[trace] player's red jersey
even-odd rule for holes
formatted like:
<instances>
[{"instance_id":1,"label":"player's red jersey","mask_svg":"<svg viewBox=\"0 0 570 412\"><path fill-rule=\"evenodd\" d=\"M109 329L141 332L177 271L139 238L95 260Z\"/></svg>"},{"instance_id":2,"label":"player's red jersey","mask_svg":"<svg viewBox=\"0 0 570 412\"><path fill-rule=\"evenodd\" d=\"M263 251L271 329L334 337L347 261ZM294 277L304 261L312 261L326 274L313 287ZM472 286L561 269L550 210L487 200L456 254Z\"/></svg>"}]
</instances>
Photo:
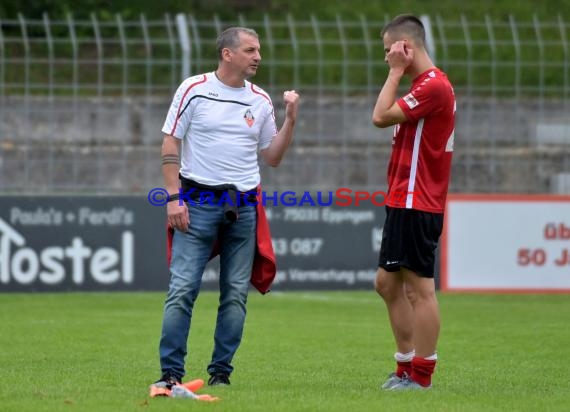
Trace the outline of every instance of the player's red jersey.
<instances>
[{"instance_id":1,"label":"player's red jersey","mask_svg":"<svg viewBox=\"0 0 570 412\"><path fill-rule=\"evenodd\" d=\"M410 92L397 101L408 120L395 126L390 163L388 169L388 184L389 192L387 206L409 208L436 213L443 213L449 184L454 137L455 111L456 107L453 89L445 73L435 67L418 76L413 80ZM404 198L396 194L407 194Z\"/></svg>"}]
</instances>

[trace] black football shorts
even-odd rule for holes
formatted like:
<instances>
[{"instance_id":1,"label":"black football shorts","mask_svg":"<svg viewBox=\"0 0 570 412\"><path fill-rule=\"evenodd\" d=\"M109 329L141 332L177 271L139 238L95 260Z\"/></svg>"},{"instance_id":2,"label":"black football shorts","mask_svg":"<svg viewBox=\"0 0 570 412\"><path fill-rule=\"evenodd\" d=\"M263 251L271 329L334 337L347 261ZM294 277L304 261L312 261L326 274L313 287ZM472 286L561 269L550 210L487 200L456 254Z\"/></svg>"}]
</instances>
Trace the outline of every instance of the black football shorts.
<instances>
[{"instance_id":1,"label":"black football shorts","mask_svg":"<svg viewBox=\"0 0 570 412\"><path fill-rule=\"evenodd\" d=\"M398 272L402 266L422 277L434 278L435 252L443 227L444 213L433 213L403 208L393 208L386 205L386 217L379 256L379 266L389 272Z\"/></svg>"}]
</instances>

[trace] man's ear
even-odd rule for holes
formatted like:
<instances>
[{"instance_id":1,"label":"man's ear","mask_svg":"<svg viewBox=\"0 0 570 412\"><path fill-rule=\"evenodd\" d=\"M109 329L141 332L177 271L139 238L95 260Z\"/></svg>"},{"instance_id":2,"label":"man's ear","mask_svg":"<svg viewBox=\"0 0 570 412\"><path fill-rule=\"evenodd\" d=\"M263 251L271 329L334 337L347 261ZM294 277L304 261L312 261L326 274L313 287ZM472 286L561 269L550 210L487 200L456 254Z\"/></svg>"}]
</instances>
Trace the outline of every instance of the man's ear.
<instances>
[{"instance_id":1,"label":"man's ear","mask_svg":"<svg viewBox=\"0 0 570 412\"><path fill-rule=\"evenodd\" d=\"M223 60L228 61L232 60L231 59L231 50L229 48L225 48L223 49L222 50L222 56Z\"/></svg>"}]
</instances>

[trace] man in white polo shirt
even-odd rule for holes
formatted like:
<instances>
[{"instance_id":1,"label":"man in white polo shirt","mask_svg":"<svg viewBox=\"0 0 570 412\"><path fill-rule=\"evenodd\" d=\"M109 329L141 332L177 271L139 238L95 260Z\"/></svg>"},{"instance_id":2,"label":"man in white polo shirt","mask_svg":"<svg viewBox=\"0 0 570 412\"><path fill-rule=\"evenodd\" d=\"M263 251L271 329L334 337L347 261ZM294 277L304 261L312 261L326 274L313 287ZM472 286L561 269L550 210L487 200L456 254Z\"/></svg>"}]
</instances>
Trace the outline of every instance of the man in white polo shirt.
<instances>
[{"instance_id":1,"label":"man in white polo shirt","mask_svg":"<svg viewBox=\"0 0 570 412\"><path fill-rule=\"evenodd\" d=\"M217 39L218 67L216 71L188 78L180 86L175 94L163 128L162 163L163 176L171 201L166 205L169 225L176 230L172 240L169 290L165 304L161 339L159 348L162 376L153 386L168 389L180 382L185 373L184 365L193 307L200 289L202 274L211 254L214 243L218 242L220 253L220 301L216 326L212 359L207 368L210 385L229 384L229 377L233 369L231 361L241 341L246 312L246 302L256 244L256 206L247 199L247 192L254 191L260 183L258 151L267 165L277 167L292 140L300 96L294 91L285 91L283 97L286 108L285 120L279 131L276 126L272 102L267 93L247 80L255 75L261 60L259 39L255 31L241 27L233 27L224 31ZM220 199L227 199L228 192L237 195L239 205L230 214L221 204ZM180 185L185 193L192 193L192 199L186 203L179 200Z\"/></svg>"}]
</instances>

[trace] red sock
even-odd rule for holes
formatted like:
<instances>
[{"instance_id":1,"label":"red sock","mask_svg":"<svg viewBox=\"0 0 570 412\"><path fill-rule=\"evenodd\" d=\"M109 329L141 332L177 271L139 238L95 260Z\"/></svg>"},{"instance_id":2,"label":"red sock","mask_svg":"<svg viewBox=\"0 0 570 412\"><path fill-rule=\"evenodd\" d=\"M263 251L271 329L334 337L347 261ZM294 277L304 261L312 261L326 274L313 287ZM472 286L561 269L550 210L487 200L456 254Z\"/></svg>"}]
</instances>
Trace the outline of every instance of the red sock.
<instances>
[{"instance_id":1,"label":"red sock","mask_svg":"<svg viewBox=\"0 0 570 412\"><path fill-rule=\"evenodd\" d=\"M400 378L402 378L404 373L405 373L409 376L411 376L412 372L412 361L404 362L397 361L397 366L396 375Z\"/></svg>"},{"instance_id":2,"label":"red sock","mask_svg":"<svg viewBox=\"0 0 570 412\"><path fill-rule=\"evenodd\" d=\"M411 363L412 365L411 379L416 382L423 386L427 386L431 385L431 378L435 368L436 364L436 360L428 360L424 358L418 357L414 357Z\"/></svg>"}]
</instances>

